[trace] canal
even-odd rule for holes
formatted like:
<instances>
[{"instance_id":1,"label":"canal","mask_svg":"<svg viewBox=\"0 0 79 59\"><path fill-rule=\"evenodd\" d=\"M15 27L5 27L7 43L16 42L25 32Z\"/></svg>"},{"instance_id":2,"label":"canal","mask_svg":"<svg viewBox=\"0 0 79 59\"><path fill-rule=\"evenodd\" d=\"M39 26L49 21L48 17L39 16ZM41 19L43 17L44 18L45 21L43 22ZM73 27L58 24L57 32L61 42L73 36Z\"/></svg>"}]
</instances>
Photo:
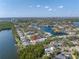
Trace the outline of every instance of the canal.
<instances>
[{"instance_id":1,"label":"canal","mask_svg":"<svg viewBox=\"0 0 79 59\"><path fill-rule=\"evenodd\" d=\"M12 30L2 30L4 31L0 31L0 59L17 59L17 54L15 45L15 41L13 37Z\"/></svg>"}]
</instances>

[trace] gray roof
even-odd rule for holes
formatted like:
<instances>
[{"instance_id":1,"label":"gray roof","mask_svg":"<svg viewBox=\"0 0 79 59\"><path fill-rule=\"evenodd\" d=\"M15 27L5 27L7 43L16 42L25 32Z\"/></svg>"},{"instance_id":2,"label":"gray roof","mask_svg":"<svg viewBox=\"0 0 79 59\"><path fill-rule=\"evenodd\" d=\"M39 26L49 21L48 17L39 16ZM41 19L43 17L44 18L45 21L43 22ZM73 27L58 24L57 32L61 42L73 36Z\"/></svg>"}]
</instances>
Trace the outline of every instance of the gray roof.
<instances>
[{"instance_id":1,"label":"gray roof","mask_svg":"<svg viewBox=\"0 0 79 59\"><path fill-rule=\"evenodd\" d=\"M65 55L61 54L60 54L56 56L55 59L66 59Z\"/></svg>"}]
</instances>

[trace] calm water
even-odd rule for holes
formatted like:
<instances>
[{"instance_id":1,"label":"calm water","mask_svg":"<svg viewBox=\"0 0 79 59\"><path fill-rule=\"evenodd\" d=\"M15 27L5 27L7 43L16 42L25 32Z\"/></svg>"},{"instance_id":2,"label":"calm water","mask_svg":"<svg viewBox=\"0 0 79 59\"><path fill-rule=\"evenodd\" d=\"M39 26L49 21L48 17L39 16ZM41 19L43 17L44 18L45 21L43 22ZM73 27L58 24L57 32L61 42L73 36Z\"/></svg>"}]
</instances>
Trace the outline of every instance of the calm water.
<instances>
[{"instance_id":1,"label":"calm water","mask_svg":"<svg viewBox=\"0 0 79 59\"><path fill-rule=\"evenodd\" d=\"M52 28L49 26L43 26L41 27L42 31L48 32L54 35L66 35L66 33L62 32L54 32ZM79 22L73 22L74 25L78 27L79 27Z\"/></svg>"},{"instance_id":2,"label":"calm water","mask_svg":"<svg viewBox=\"0 0 79 59\"><path fill-rule=\"evenodd\" d=\"M13 39L12 31L10 30L4 30L0 32L0 59L17 59L17 57L16 48L14 44L15 44L14 37Z\"/></svg>"},{"instance_id":3,"label":"calm water","mask_svg":"<svg viewBox=\"0 0 79 59\"><path fill-rule=\"evenodd\" d=\"M43 26L41 27L42 31L43 31L51 33L53 35L66 35L66 33L62 32L54 32L54 30L49 26Z\"/></svg>"},{"instance_id":4,"label":"calm water","mask_svg":"<svg viewBox=\"0 0 79 59\"><path fill-rule=\"evenodd\" d=\"M41 29L43 31L48 32L52 34L53 33L54 35L54 31L51 30L53 29L49 26L42 26Z\"/></svg>"},{"instance_id":5,"label":"calm water","mask_svg":"<svg viewBox=\"0 0 79 59\"><path fill-rule=\"evenodd\" d=\"M75 22L73 23L74 25L79 27L79 22Z\"/></svg>"}]
</instances>

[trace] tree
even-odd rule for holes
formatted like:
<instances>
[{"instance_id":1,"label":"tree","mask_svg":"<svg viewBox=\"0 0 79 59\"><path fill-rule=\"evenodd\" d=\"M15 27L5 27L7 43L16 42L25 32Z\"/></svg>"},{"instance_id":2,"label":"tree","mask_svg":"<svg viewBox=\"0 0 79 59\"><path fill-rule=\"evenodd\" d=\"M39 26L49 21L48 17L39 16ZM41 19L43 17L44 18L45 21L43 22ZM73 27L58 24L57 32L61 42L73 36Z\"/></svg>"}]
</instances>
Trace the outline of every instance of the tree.
<instances>
[{"instance_id":1,"label":"tree","mask_svg":"<svg viewBox=\"0 0 79 59\"><path fill-rule=\"evenodd\" d=\"M44 53L44 50L43 45L39 44L35 45L30 45L25 48L21 49L19 54L20 58L21 59L38 59L42 57Z\"/></svg>"}]
</instances>

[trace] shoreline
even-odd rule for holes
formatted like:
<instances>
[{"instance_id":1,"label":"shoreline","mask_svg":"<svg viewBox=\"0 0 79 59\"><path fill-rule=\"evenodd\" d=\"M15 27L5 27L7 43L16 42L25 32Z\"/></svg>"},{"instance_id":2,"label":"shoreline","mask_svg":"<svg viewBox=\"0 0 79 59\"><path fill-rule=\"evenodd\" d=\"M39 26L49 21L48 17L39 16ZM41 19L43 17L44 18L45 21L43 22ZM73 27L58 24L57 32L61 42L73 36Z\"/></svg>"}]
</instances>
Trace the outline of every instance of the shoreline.
<instances>
[{"instance_id":1,"label":"shoreline","mask_svg":"<svg viewBox=\"0 0 79 59\"><path fill-rule=\"evenodd\" d=\"M11 22L3 22L0 24L1 28L0 26L0 32L6 30L12 30L12 34L15 41L14 44L16 49L17 57L18 59L19 55L18 57L18 51L17 44L18 46L17 41L17 36L15 28L13 23ZM7 26L7 24L8 24L8 25Z\"/></svg>"},{"instance_id":2,"label":"shoreline","mask_svg":"<svg viewBox=\"0 0 79 59\"><path fill-rule=\"evenodd\" d=\"M36 45L30 45L26 47L26 46L23 46L23 45L17 32L17 30L15 24L11 22L9 23L9 25L6 26L5 28L4 26L2 28L5 29L5 30L9 28L10 29L12 30L12 33L15 41L14 46L15 45L17 56L18 59L21 59L21 57L22 57L23 53L26 53L24 52L24 49L25 51L29 51L30 48L32 48L32 49L43 49L42 52L44 52L44 45L48 45L50 42L53 41L52 39L54 39L54 37L49 37L47 39L50 39L50 40L46 40L47 41L41 42L41 44L40 43ZM24 56L23 56L24 57L24 56L27 56L27 59L29 55L24 54ZM28 53L29 53L33 54L34 52L33 51ZM39 58L42 58L42 57L39 57ZM35 48L33 48L34 46ZM40 53L39 50L38 51ZM21 52L23 52L22 54ZM40 47L37 47L40 46ZM7 24L7 23L5 25ZM40 47L42 47L40 48ZM57 41L57 40L56 41Z\"/></svg>"},{"instance_id":3,"label":"shoreline","mask_svg":"<svg viewBox=\"0 0 79 59\"><path fill-rule=\"evenodd\" d=\"M6 30L11 30L11 28L8 28L0 30L0 32Z\"/></svg>"}]
</instances>

